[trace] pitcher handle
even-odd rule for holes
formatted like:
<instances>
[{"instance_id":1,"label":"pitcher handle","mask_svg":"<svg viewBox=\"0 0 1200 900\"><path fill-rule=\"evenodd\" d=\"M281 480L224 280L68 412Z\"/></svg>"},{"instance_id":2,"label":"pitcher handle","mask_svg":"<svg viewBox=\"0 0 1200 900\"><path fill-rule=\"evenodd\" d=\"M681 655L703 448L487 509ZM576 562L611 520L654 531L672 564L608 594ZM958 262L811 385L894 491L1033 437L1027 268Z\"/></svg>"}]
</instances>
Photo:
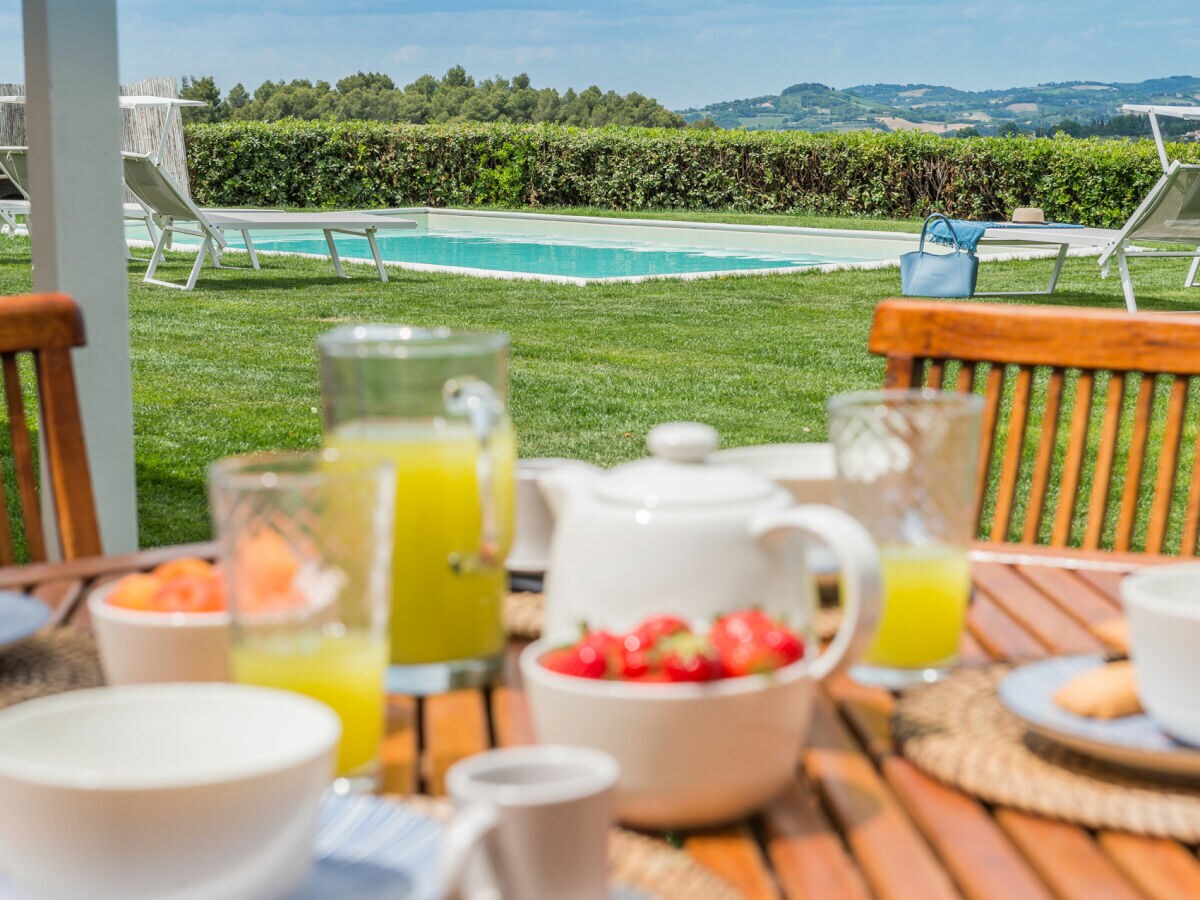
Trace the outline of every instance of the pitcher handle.
<instances>
[{"instance_id":1,"label":"pitcher handle","mask_svg":"<svg viewBox=\"0 0 1200 900\"><path fill-rule=\"evenodd\" d=\"M447 412L455 416L466 417L480 446L476 459L476 482L479 494L481 521L479 546L474 554L464 557L458 554L452 555L449 561L455 571L468 571L496 568L502 564L502 544L495 490L495 475L493 471L491 438L504 413L503 404L490 384L473 376L448 380L442 388Z\"/></svg>"},{"instance_id":2,"label":"pitcher handle","mask_svg":"<svg viewBox=\"0 0 1200 900\"><path fill-rule=\"evenodd\" d=\"M750 522L751 534L761 542L788 531L800 532L825 544L835 553L840 568L843 620L829 646L813 663L811 670L815 680L819 680L849 664L864 651L872 636L881 611L882 593L879 551L871 535L857 520L841 510L828 506L808 504L760 514Z\"/></svg>"}]
</instances>

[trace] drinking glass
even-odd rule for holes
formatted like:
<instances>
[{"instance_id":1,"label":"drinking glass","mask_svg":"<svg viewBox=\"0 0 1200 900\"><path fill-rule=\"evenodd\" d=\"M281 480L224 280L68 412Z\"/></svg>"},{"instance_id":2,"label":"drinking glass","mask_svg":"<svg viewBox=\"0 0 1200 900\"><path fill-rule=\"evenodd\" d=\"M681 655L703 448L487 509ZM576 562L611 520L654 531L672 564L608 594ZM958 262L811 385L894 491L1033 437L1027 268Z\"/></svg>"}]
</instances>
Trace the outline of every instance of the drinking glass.
<instances>
[{"instance_id":1,"label":"drinking glass","mask_svg":"<svg viewBox=\"0 0 1200 900\"><path fill-rule=\"evenodd\" d=\"M337 328L319 338L326 446L382 454L396 464L394 569L392 591L390 691L421 695L490 683L500 671L506 637L501 618L507 578L504 564L514 530L515 437L506 409L508 336L384 325L356 325Z\"/></svg>"},{"instance_id":2,"label":"drinking glass","mask_svg":"<svg viewBox=\"0 0 1200 900\"><path fill-rule=\"evenodd\" d=\"M391 461L328 451L268 454L227 458L209 469L210 499L230 601L233 633L232 667L235 681L295 691L327 703L342 720L335 788L344 791L370 790L378 786L385 715L385 691L395 478Z\"/></svg>"},{"instance_id":3,"label":"drinking glass","mask_svg":"<svg viewBox=\"0 0 1200 900\"><path fill-rule=\"evenodd\" d=\"M881 551L884 604L878 629L860 664L851 668L851 674L860 681L893 689L941 678L956 661L971 586L967 551L973 528L974 488L982 399L973 395L927 390L884 390L840 395L828 402L829 428L837 463L836 497L838 505L859 520L872 533Z\"/></svg>"}]
</instances>

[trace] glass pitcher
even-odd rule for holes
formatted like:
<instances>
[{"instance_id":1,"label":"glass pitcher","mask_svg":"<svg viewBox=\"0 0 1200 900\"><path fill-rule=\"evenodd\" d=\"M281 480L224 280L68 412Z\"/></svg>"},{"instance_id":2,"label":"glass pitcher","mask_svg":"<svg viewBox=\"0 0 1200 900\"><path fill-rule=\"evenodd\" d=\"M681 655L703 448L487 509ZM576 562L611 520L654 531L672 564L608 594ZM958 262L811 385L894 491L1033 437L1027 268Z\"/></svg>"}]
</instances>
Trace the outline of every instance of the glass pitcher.
<instances>
[{"instance_id":1,"label":"glass pitcher","mask_svg":"<svg viewBox=\"0 0 1200 900\"><path fill-rule=\"evenodd\" d=\"M505 560L514 530L515 437L506 409L508 336L386 325L352 325L337 328L319 337L326 445L357 453L375 453L393 461L397 471L389 691L421 695L489 683L499 672L506 639L501 610L506 588Z\"/></svg>"}]
</instances>

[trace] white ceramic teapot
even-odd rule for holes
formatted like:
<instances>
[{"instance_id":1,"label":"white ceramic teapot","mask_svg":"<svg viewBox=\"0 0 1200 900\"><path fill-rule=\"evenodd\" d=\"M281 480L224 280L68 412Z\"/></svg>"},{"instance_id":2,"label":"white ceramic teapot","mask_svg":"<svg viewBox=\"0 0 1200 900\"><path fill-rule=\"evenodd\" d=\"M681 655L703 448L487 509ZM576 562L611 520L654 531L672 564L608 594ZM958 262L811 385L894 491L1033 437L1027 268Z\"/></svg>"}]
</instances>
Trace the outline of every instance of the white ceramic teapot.
<instances>
[{"instance_id":1,"label":"white ceramic teapot","mask_svg":"<svg viewBox=\"0 0 1200 900\"><path fill-rule=\"evenodd\" d=\"M842 577L843 626L811 672L817 679L857 654L870 637L880 605L879 553L866 529L844 512L824 505L794 505L788 492L759 474L735 465L705 461L719 441L715 429L697 423L671 423L652 428L646 441L653 456L601 472L565 468L544 476L540 484L557 518L546 584L545 635L568 637L584 622L595 628L628 630L647 616L668 613L692 619L705 619L755 605L807 631L815 611L815 592L802 541L812 539L827 545L837 557Z\"/></svg>"}]
</instances>

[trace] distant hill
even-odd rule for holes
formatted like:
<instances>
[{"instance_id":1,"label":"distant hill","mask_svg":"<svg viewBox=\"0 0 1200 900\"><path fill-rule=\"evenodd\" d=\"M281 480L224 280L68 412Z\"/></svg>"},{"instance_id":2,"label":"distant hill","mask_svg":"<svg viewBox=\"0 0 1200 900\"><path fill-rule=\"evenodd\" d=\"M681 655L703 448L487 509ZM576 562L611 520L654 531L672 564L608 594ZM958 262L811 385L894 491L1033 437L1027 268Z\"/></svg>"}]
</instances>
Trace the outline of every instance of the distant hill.
<instances>
[{"instance_id":1,"label":"distant hill","mask_svg":"<svg viewBox=\"0 0 1200 900\"><path fill-rule=\"evenodd\" d=\"M1175 76L1132 83L1068 82L998 90L964 91L945 86L924 84L881 84L861 85L839 90L817 83L795 84L777 95L722 102L678 112L689 122L710 118L726 129L827 131L919 129L936 133L952 133L970 127L985 135L1014 127L1024 130L1048 129L1065 120L1083 124L1106 120L1120 114L1120 106L1126 103L1188 105L1200 105L1200 77Z\"/></svg>"}]
</instances>

